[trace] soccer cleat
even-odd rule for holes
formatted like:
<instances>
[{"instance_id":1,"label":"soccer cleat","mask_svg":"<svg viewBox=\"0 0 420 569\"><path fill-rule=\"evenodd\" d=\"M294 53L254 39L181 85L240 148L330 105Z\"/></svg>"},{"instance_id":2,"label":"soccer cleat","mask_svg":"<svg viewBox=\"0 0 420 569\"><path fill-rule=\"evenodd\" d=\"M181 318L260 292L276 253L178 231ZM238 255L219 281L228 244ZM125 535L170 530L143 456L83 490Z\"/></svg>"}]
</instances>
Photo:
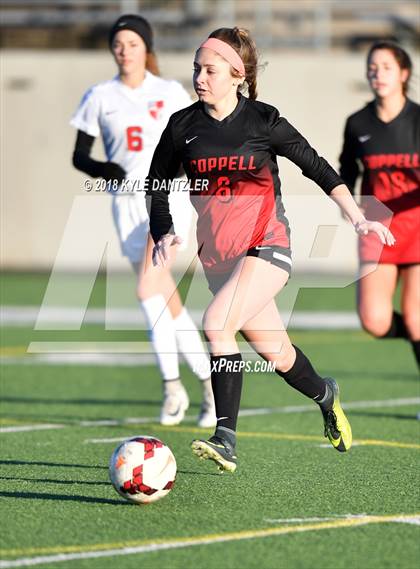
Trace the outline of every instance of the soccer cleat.
<instances>
[{"instance_id":1,"label":"soccer cleat","mask_svg":"<svg viewBox=\"0 0 420 569\"><path fill-rule=\"evenodd\" d=\"M217 420L214 403L204 400L201 406L200 411L198 418L198 426L202 428L211 428L216 426Z\"/></svg>"},{"instance_id":2,"label":"soccer cleat","mask_svg":"<svg viewBox=\"0 0 420 569\"><path fill-rule=\"evenodd\" d=\"M329 407L325 409L321 406L324 422L324 436L328 438L335 449L341 452L345 452L350 449L352 442L352 433L350 424L347 419L340 404L339 397L339 388L337 382L331 378L325 378L325 380L331 390L333 397L333 403Z\"/></svg>"},{"instance_id":3,"label":"soccer cleat","mask_svg":"<svg viewBox=\"0 0 420 569\"><path fill-rule=\"evenodd\" d=\"M184 419L185 413L189 406L189 398L183 386L174 393L165 393L160 415L160 424L167 426L177 425Z\"/></svg>"},{"instance_id":4,"label":"soccer cleat","mask_svg":"<svg viewBox=\"0 0 420 569\"><path fill-rule=\"evenodd\" d=\"M221 472L226 471L233 473L236 469L237 463L237 458L235 455L235 449L227 441L213 435L209 440L193 440L191 445L193 453L202 459L209 459L214 461Z\"/></svg>"}]
</instances>

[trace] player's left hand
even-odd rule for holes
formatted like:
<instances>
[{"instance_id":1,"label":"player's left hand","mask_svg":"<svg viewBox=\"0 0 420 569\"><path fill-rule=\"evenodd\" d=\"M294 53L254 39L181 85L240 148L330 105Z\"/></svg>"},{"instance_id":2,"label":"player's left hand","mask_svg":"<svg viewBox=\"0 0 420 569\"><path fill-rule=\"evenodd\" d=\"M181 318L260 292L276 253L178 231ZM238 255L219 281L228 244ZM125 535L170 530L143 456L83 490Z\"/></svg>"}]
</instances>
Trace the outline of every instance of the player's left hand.
<instances>
[{"instance_id":1,"label":"player's left hand","mask_svg":"<svg viewBox=\"0 0 420 569\"><path fill-rule=\"evenodd\" d=\"M358 235L366 235L369 233L373 233L377 234L381 242L385 245L392 246L395 244L396 240L390 230L384 225L381 222L365 220L355 224L355 230Z\"/></svg>"},{"instance_id":2,"label":"player's left hand","mask_svg":"<svg viewBox=\"0 0 420 569\"><path fill-rule=\"evenodd\" d=\"M167 234L162 236L158 242L154 246L152 254L153 265L158 266L165 267L167 263L170 258L169 248L182 243L182 238L176 235L171 234Z\"/></svg>"}]
</instances>

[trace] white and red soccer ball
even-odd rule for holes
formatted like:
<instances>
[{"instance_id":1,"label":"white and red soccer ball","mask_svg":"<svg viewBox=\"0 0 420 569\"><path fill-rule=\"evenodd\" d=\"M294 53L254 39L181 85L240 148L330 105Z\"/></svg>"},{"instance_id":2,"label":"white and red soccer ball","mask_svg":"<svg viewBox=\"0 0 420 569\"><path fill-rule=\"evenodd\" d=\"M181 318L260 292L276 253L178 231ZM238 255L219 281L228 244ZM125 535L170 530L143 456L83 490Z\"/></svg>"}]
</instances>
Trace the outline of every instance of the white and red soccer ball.
<instances>
[{"instance_id":1,"label":"white and red soccer ball","mask_svg":"<svg viewBox=\"0 0 420 569\"><path fill-rule=\"evenodd\" d=\"M137 503L150 503L158 500L168 494L174 485L177 469L175 457L170 449L163 442L156 438L145 436L138 436L123 441L114 451L110 460L109 473L112 484L118 493L128 500Z\"/></svg>"}]
</instances>

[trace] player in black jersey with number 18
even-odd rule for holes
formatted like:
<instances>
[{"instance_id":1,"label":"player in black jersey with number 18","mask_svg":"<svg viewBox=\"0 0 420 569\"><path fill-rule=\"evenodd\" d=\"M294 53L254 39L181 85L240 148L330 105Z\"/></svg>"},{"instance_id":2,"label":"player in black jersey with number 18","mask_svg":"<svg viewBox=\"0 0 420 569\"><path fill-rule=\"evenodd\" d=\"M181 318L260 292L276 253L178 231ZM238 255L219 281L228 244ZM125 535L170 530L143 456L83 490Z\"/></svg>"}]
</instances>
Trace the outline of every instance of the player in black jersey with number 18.
<instances>
[{"instance_id":1,"label":"player in black jersey with number 18","mask_svg":"<svg viewBox=\"0 0 420 569\"><path fill-rule=\"evenodd\" d=\"M390 229L397 239L395 247L382 246L375 235L362 236L359 241L359 250L361 278L358 282L358 310L363 327L374 336L380 338L405 338L411 342L417 361L420 367L420 106L407 97L412 65L409 55L399 45L389 41L381 41L374 44L369 51L367 59L367 77L375 98L362 109L349 117L346 124L343 149L340 157L341 176L352 191L362 168L361 202L369 215L376 215L373 195L393 213ZM401 279L401 314L393 310L393 296L399 279Z\"/></svg>"},{"instance_id":2,"label":"player in black jersey with number 18","mask_svg":"<svg viewBox=\"0 0 420 569\"><path fill-rule=\"evenodd\" d=\"M300 167L304 175L312 179L337 202L359 232L376 232L384 243L393 244L394 238L381 223L366 220L339 176L274 107L255 100L257 59L255 45L246 30L222 28L212 33L195 54L193 82L200 101L173 114L155 151L149 174L149 187L174 178L181 164L192 181L191 199L198 214L197 231L199 255L214 298L205 312L203 323L211 354L212 383L218 420L215 434L208 440L195 440L192 444L193 452L201 457L214 460L221 470L236 470L235 433L240 401L244 363L234 336L238 330L264 359L275 362L276 371L290 385L320 405L324 420L325 434L338 451L348 451L352 441L351 428L339 404L337 383L332 379L320 377L302 351L290 342L274 300L275 296L287 283L291 267L289 228L281 198L276 155L286 156ZM150 229L155 242L154 263L162 266L171 255L171 245L180 241L173 233L168 204L168 191L148 191L151 196ZM249 99L239 93L245 81L248 85ZM209 185L203 191L205 180Z\"/></svg>"}]
</instances>

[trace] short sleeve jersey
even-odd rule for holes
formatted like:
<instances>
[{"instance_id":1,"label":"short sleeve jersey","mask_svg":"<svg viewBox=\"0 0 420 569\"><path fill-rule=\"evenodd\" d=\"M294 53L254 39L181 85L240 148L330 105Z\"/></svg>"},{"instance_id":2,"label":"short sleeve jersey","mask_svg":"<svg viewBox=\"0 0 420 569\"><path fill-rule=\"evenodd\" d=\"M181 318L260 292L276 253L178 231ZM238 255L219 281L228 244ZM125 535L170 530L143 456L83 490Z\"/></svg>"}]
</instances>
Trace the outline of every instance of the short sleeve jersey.
<instances>
[{"instance_id":1,"label":"short sleeve jersey","mask_svg":"<svg viewBox=\"0 0 420 569\"><path fill-rule=\"evenodd\" d=\"M300 167L303 174L316 182L327 194L343 181L326 161L318 155L303 136L272 106L240 96L238 103L232 114L220 121L207 114L202 103L198 102L174 114L171 118L156 149L149 174L149 189L156 180L163 181L173 178L181 163L192 183L190 193L193 205L198 213L197 237L201 260L205 269L220 272L224 271L228 263L238 257L245 251L256 246L273 245L290 248L289 228L281 198L281 192L276 155L285 156ZM164 191L148 191L152 197L151 218L151 232L155 242L164 234L171 231L172 222L168 207L168 193ZM209 180L205 191L195 183L199 180Z\"/></svg>"},{"instance_id":2,"label":"short sleeve jersey","mask_svg":"<svg viewBox=\"0 0 420 569\"><path fill-rule=\"evenodd\" d=\"M101 135L107 160L119 164L127 173L127 178L146 178L154 150L172 113L191 104L191 98L179 82L170 80L165 80L146 71L145 79L140 87L133 89L123 84L118 77L95 85L87 91L71 120L71 125L93 137Z\"/></svg>"}]
</instances>

